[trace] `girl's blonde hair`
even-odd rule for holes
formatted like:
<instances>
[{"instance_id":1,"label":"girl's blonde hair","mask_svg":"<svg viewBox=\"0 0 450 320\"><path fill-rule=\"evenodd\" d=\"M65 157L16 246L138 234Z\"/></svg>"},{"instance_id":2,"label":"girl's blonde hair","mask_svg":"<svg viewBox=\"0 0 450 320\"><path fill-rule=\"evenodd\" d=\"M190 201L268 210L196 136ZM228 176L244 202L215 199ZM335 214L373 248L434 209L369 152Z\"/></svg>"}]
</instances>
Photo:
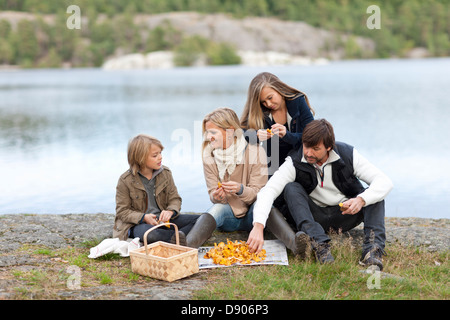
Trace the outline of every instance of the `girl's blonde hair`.
<instances>
[{"instance_id":1,"label":"girl's blonde hair","mask_svg":"<svg viewBox=\"0 0 450 320\"><path fill-rule=\"evenodd\" d=\"M241 128L238 116L232 109L226 107L222 107L215 110L206 115L203 120L202 127L202 131L204 138L202 148L203 151L209 143L205 138L206 128L206 123L210 122L222 129L226 130L232 128L234 129L234 134L235 138L239 138L243 134L243 130Z\"/></svg>"},{"instance_id":2,"label":"girl's blonde hair","mask_svg":"<svg viewBox=\"0 0 450 320\"><path fill-rule=\"evenodd\" d=\"M152 145L156 145L161 148L161 152L164 148L159 140L151 136L144 134L140 134L130 140L128 146L128 162L130 166L130 169L133 175L136 175L140 169L144 166L149 154Z\"/></svg>"},{"instance_id":3,"label":"girl's blonde hair","mask_svg":"<svg viewBox=\"0 0 450 320\"><path fill-rule=\"evenodd\" d=\"M300 96L304 96L307 103L313 115L316 114L310 104L306 94L284 83L276 76L267 72L263 72L254 77L249 86L247 100L241 117L240 124L243 129L252 129L256 130L264 128L264 115L269 113L271 111L260 103L260 97L261 91L266 87L274 89L285 99L292 100Z\"/></svg>"}]
</instances>

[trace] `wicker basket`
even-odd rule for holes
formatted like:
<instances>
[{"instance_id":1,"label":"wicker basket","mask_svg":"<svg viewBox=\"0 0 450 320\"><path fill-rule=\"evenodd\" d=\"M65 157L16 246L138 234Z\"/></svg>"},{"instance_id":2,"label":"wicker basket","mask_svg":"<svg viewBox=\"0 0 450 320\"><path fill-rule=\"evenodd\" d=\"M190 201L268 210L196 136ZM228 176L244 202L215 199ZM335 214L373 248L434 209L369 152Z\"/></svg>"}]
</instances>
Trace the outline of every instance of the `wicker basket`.
<instances>
[{"instance_id":1,"label":"wicker basket","mask_svg":"<svg viewBox=\"0 0 450 320\"><path fill-rule=\"evenodd\" d=\"M198 260L198 249L191 248L179 245L178 227L172 223L168 224L175 226L176 245L161 241L147 245L147 237L148 233L159 227L166 226L167 223L156 226L148 230L144 235L144 247L136 249L130 252L131 267L133 272L142 275L170 282L195 274L199 271Z\"/></svg>"}]
</instances>

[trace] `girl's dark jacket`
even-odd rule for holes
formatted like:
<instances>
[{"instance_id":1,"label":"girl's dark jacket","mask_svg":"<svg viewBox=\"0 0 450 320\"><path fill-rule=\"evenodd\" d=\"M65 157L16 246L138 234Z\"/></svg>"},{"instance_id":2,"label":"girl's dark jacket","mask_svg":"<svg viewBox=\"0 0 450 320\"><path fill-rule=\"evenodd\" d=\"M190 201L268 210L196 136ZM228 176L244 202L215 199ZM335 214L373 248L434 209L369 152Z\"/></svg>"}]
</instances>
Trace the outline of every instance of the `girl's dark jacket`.
<instances>
[{"instance_id":1,"label":"girl's dark jacket","mask_svg":"<svg viewBox=\"0 0 450 320\"><path fill-rule=\"evenodd\" d=\"M288 115L288 119L289 123L286 131L286 135L281 139L275 136L268 140L263 142L263 146L266 151L269 161L268 160L269 168L269 174L273 174L284 161L290 151L294 149L298 149L301 147L303 130L308 123L314 120L313 115L307 103L304 95L301 95L291 100L285 99ZM277 143L279 146L279 162L278 166L274 167L275 163L271 161L272 153L272 145L276 146ZM247 140L251 143L259 143L255 130L247 130L245 133ZM275 122L267 113L264 118L264 129L270 128Z\"/></svg>"}]
</instances>

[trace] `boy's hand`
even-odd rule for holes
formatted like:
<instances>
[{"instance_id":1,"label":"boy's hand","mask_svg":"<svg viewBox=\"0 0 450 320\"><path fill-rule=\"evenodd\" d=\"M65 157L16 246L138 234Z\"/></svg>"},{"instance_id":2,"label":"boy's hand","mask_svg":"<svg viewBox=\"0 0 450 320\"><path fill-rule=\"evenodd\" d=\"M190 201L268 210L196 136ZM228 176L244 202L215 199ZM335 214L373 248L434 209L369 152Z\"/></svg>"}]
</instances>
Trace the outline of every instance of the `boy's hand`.
<instances>
[{"instance_id":1,"label":"boy's hand","mask_svg":"<svg viewBox=\"0 0 450 320\"><path fill-rule=\"evenodd\" d=\"M159 221L162 222L169 222L169 221L174 213L173 211L169 210L163 210L160 214Z\"/></svg>"},{"instance_id":2,"label":"boy's hand","mask_svg":"<svg viewBox=\"0 0 450 320\"><path fill-rule=\"evenodd\" d=\"M152 214L145 214L143 220L146 224L154 225L154 226L158 225L158 223L156 219L157 218L156 215Z\"/></svg>"}]
</instances>

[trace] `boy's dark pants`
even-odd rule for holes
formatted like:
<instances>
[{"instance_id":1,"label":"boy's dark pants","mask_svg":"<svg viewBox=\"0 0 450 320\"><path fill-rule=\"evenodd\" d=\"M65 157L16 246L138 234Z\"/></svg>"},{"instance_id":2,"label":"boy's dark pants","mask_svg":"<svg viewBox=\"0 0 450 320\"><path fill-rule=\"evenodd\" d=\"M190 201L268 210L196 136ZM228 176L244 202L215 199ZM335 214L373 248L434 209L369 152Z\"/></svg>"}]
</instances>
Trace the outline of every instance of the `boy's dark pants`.
<instances>
[{"instance_id":1,"label":"boy's dark pants","mask_svg":"<svg viewBox=\"0 0 450 320\"><path fill-rule=\"evenodd\" d=\"M331 229L337 231L345 232L357 226L364 221L364 235L363 252L376 244L383 250L385 246L385 234L384 219L385 215L384 200L374 204L362 208L361 211L354 215L343 215L340 210L339 206L320 207L314 203L301 185L295 181L286 185L284 192L284 197L286 204L288 210L281 210L288 220L288 221L293 222L298 231L303 231L313 239L318 242L327 242L331 240L326 233Z\"/></svg>"},{"instance_id":2,"label":"boy's dark pants","mask_svg":"<svg viewBox=\"0 0 450 320\"><path fill-rule=\"evenodd\" d=\"M199 216L200 215L186 214L181 214L175 218L169 221L176 224L179 230L184 232L186 236L194 225ZM170 228L162 227L154 230L148 234L147 239L147 243L152 243L157 241L161 241L170 242L171 239L175 232L174 226L170 226ZM141 242L143 242L143 237L146 231L155 226L146 223L142 223L132 227L130 237L139 237Z\"/></svg>"}]
</instances>

